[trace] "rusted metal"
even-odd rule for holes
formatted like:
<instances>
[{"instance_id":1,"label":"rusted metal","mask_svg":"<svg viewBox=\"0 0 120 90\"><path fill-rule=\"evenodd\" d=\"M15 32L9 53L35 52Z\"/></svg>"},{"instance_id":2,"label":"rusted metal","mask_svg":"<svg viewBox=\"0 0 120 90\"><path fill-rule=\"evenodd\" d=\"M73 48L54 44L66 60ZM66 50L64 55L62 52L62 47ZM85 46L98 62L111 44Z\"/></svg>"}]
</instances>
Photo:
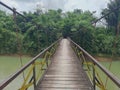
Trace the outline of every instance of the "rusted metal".
<instances>
[{"instance_id":1,"label":"rusted metal","mask_svg":"<svg viewBox=\"0 0 120 90\"><path fill-rule=\"evenodd\" d=\"M74 43L72 44L76 46L90 59L90 60L104 72L116 85L120 88L120 79L114 75L114 74L109 71L103 66L93 57L86 51L73 41L70 39L68 39L72 42L70 43Z\"/></svg>"}]
</instances>

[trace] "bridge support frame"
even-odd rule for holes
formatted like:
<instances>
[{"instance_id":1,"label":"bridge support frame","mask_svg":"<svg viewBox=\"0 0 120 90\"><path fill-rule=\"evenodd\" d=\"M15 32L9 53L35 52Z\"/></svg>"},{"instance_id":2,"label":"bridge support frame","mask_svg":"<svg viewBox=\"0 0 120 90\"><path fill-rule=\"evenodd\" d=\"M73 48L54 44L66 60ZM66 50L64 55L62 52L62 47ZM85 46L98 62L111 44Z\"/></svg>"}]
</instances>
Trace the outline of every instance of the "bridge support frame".
<instances>
[{"instance_id":1,"label":"bridge support frame","mask_svg":"<svg viewBox=\"0 0 120 90\"><path fill-rule=\"evenodd\" d=\"M95 67L94 69L95 63L93 63L93 68L92 66L93 70L93 86L94 90L96 90L96 86L95 77L96 79L95 72Z\"/></svg>"},{"instance_id":2,"label":"bridge support frame","mask_svg":"<svg viewBox=\"0 0 120 90\"><path fill-rule=\"evenodd\" d=\"M33 72L33 78L34 90L35 90L36 86L36 72L35 67L34 65ZM32 63L35 64L35 63L36 62Z\"/></svg>"}]
</instances>

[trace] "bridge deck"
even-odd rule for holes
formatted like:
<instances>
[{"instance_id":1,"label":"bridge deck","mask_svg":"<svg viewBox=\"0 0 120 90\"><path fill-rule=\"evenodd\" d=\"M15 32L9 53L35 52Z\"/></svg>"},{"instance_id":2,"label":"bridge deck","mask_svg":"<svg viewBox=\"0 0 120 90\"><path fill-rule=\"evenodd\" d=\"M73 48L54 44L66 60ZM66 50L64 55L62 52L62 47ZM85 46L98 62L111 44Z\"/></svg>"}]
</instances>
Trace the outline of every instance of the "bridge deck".
<instances>
[{"instance_id":1,"label":"bridge deck","mask_svg":"<svg viewBox=\"0 0 120 90\"><path fill-rule=\"evenodd\" d=\"M93 90L92 86L88 78L81 65L81 64L78 59L71 47L70 44L70 43L67 39L63 39L60 43L60 45L57 50L53 58L52 63L50 67L46 73L43 79L38 85L36 89L37 90Z\"/></svg>"}]
</instances>

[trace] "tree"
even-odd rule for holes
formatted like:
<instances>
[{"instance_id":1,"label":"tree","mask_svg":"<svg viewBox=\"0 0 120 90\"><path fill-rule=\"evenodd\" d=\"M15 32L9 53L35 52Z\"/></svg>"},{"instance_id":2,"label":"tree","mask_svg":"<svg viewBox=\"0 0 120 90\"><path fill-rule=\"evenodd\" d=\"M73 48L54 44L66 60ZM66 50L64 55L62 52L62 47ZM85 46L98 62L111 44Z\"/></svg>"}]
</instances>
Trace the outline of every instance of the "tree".
<instances>
[{"instance_id":1,"label":"tree","mask_svg":"<svg viewBox=\"0 0 120 90\"><path fill-rule=\"evenodd\" d=\"M120 8L114 11L112 10L120 6L120 1L118 0L110 0L110 4L109 2L107 8L103 9L102 14L103 15L107 14L107 13L111 11L113 12L104 18L106 21L108 25L109 29L115 30L114 31L115 35L119 34L120 24Z\"/></svg>"}]
</instances>

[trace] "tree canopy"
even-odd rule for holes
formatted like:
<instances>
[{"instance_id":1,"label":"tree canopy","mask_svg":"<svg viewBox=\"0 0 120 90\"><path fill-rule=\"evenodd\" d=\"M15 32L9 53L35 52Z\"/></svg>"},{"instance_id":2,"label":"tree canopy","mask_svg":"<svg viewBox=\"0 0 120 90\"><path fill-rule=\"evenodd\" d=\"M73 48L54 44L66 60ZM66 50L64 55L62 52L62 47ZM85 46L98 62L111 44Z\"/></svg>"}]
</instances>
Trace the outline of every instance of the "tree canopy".
<instances>
[{"instance_id":1,"label":"tree canopy","mask_svg":"<svg viewBox=\"0 0 120 90\"><path fill-rule=\"evenodd\" d=\"M18 15L17 15L16 19L16 23L14 22L12 14L7 14L3 11L0 10L0 54L12 54L19 53L20 50L23 54L28 54L35 55L53 42L61 37L69 37L71 38L82 47L89 52L92 53L98 54L99 53L111 54L112 53L112 49L115 36L114 32L110 31L116 28L119 24L119 15L118 11L114 12L110 15L106 17L105 18L106 21L109 27L107 28L103 26L95 28L91 23L96 19L92 12L88 11L83 11L80 9L75 9L74 11L70 12L64 12L60 9L56 10L49 10L46 12L44 12L37 10L34 12L23 12L24 16L27 17L27 20ZM103 10L102 15L103 15L108 12L111 7L112 9L112 0L111 2L107 8ZM120 40L119 39L117 43L118 47L116 48L120 47L118 44ZM120 54L119 49L117 49L117 53ZM17 29L18 33L16 31Z\"/></svg>"}]
</instances>

